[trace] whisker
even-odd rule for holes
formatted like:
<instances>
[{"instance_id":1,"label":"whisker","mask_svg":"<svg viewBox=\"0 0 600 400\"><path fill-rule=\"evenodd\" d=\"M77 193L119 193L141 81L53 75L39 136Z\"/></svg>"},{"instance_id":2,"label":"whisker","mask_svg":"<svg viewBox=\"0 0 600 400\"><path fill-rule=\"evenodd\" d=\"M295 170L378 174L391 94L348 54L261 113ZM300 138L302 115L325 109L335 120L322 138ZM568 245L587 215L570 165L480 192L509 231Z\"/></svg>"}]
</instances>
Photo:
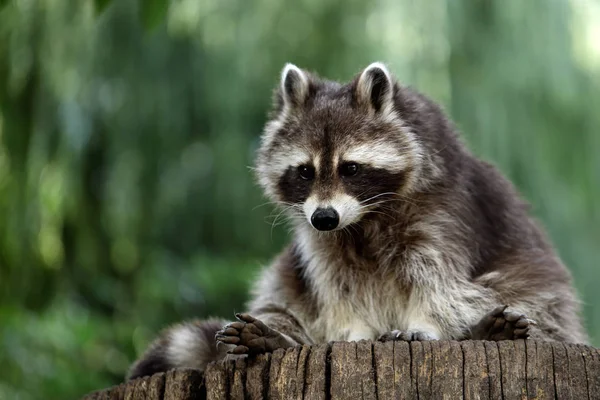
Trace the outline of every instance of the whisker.
<instances>
[{"instance_id":1,"label":"whisker","mask_svg":"<svg viewBox=\"0 0 600 400\"><path fill-rule=\"evenodd\" d=\"M361 204L362 204L378 197L386 195L398 195L398 193L394 192L384 192L371 197L359 202Z\"/></svg>"},{"instance_id":2,"label":"whisker","mask_svg":"<svg viewBox=\"0 0 600 400\"><path fill-rule=\"evenodd\" d=\"M297 204L287 202L277 201L267 201L267 202L260 204L251 209L253 211L257 209L266 205L282 206L299 207L299 205Z\"/></svg>"},{"instance_id":3,"label":"whisker","mask_svg":"<svg viewBox=\"0 0 600 400\"><path fill-rule=\"evenodd\" d=\"M441 152L447 148L449 146L447 145L442 148L432 153L432 155L435 155Z\"/></svg>"}]
</instances>

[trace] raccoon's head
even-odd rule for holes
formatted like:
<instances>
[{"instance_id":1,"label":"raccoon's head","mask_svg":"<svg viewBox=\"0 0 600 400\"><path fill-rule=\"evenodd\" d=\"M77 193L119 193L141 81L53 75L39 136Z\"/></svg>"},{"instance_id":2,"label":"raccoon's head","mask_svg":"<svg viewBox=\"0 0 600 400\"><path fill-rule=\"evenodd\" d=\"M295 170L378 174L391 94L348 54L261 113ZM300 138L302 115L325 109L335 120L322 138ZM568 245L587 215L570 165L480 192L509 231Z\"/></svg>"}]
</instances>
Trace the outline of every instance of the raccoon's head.
<instances>
[{"instance_id":1,"label":"raccoon's head","mask_svg":"<svg viewBox=\"0 0 600 400\"><path fill-rule=\"evenodd\" d=\"M385 66L380 63L373 63L356 76L354 80L345 85L325 80L289 64L283 69L271 119L266 126L257 160L257 176L268 197L286 207L319 231L337 230L358 222L366 215L386 202L410 192L417 182L422 158L422 148L414 134L404 124L397 110L396 99L399 87Z\"/></svg>"}]
</instances>

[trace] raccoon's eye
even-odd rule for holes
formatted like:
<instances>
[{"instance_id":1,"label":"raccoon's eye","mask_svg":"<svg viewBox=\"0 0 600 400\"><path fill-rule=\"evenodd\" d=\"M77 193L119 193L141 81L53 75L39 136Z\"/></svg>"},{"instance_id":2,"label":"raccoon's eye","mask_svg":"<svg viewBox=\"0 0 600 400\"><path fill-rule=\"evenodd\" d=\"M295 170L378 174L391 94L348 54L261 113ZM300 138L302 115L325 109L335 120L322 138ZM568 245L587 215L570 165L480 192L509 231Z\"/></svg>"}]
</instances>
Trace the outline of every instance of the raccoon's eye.
<instances>
[{"instance_id":1,"label":"raccoon's eye","mask_svg":"<svg viewBox=\"0 0 600 400\"><path fill-rule=\"evenodd\" d=\"M358 164L353 162L346 162L348 163L344 163L340 166L339 171L340 175L347 177L348 177L356 175L359 169Z\"/></svg>"},{"instance_id":2,"label":"raccoon's eye","mask_svg":"<svg viewBox=\"0 0 600 400\"><path fill-rule=\"evenodd\" d=\"M315 168L309 165L300 165L298 168L298 172L301 178L305 180L311 180L313 179L315 175Z\"/></svg>"}]
</instances>

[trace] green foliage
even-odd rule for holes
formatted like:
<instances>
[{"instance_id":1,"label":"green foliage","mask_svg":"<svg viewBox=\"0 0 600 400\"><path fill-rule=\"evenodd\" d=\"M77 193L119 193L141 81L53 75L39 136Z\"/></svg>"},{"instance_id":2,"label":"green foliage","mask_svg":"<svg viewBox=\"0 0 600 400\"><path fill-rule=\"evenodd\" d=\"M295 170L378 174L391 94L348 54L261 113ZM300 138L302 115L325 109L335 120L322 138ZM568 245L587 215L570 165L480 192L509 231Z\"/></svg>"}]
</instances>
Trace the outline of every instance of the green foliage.
<instances>
[{"instance_id":1,"label":"green foliage","mask_svg":"<svg viewBox=\"0 0 600 400\"><path fill-rule=\"evenodd\" d=\"M162 21L165 14L168 8L168 0L147 0L142 2L140 6L141 12L141 19L144 26L148 29L153 29Z\"/></svg>"},{"instance_id":2,"label":"green foliage","mask_svg":"<svg viewBox=\"0 0 600 400\"><path fill-rule=\"evenodd\" d=\"M95 4L96 11L98 14L102 13L107 6L113 1L111 0L94 0L94 6Z\"/></svg>"},{"instance_id":3,"label":"green foliage","mask_svg":"<svg viewBox=\"0 0 600 400\"><path fill-rule=\"evenodd\" d=\"M518 186L548 230L572 272L585 304L585 317L595 345L600 343L600 297L597 293L600 228L600 160L595 153L599 150L600 54L594 44L593 16L600 13L597 3L506 0L495 3L460 0L397 1L301 0L292 2L231 0L73 1L32 0L7 2L0 10L0 292L0 398L76 398L85 392L120 382L130 364L162 327L185 319L212 315L228 317L243 308L249 280L288 240L280 215L262 197L249 169L280 70L287 60L335 79L346 80L373 60L386 61L399 77L441 102L457 123L475 152L497 164Z\"/></svg>"}]
</instances>

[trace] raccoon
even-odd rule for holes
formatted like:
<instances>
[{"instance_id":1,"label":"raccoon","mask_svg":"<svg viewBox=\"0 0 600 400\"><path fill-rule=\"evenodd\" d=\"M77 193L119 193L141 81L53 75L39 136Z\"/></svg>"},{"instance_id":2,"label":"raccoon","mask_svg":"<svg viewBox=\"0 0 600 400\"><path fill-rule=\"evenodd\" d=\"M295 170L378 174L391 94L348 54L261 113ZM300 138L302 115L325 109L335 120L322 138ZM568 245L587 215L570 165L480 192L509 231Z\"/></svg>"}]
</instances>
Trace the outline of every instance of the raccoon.
<instances>
[{"instance_id":1,"label":"raccoon","mask_svg":"<svg viewBox=\"0 0 600 400\"><path fill-rule=\"evenodd\" d=\"M132 368L130 378L178 367L203 369L210 361L274 351L279 348L334 341L383 340L500 340L526 338L587 344L587 338L579 316L580 308L569 273L513 186L491 165L470 154L441 108L422 94L398 83L383 63L372 63L347 84L330 81L288 63L283 70L272 113L264 131L256 163L257 178L267 197L279 205L287 215L293 227L293 242L263 271L255 285L247 313L237 314L234 322L213 320L190 322L168 329Z\"/></svg>"}]
</instances>

